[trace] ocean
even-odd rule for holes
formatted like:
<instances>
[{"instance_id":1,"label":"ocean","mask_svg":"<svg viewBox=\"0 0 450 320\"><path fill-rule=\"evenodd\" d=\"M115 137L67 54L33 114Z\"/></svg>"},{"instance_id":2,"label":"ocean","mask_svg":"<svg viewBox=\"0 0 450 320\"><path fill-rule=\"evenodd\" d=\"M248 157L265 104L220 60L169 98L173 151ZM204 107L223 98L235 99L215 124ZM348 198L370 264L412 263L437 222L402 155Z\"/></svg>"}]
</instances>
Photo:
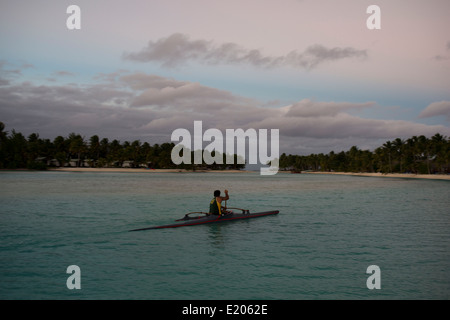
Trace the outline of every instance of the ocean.
<instances>
[{"instance_id":1,"label":"ocean","mask_svg":"<svg viewBox=\"0 0 450 320\"><path fill-rule=\"evenodd\" d=\"M272 176L262 176L256 173L135 173L35 172L0 171L0 299L46 299L222 300L434 299L450 299L450 181L283 173ZM281 214L256 219L190 227L128 232L132 229L168 224L192 211L207 211L215 189L229 189L228 206L248 209L252 212L278 210ZM368 267L374 265L379 267L376 280L380 289L370 289ZM79 267L77 282L81 289L69 289L72 273L66 269L74 265Z\"/></svg>"}]
</instances>

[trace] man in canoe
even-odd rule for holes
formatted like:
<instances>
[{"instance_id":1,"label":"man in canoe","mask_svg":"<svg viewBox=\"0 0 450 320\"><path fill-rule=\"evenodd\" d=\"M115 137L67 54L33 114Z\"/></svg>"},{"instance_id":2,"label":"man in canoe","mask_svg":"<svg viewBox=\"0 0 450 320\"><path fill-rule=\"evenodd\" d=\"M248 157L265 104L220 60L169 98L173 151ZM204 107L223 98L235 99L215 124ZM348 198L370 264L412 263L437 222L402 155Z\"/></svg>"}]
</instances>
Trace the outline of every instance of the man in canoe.
<instances>
[{"instance_id":1,"label":"man in canoe","mask_svg":"<svg viewBox=\"0 0 450 320\"><path fill-rule=\"evenodd\" d=\"M221 194L220 190L215 190L214 193L214 198L211 200L210 205L209 214L212 215L218 215L220 216L227 213L224 209L223 211L221 205L222 201L225 201L229 199L228 190L225 190L225 197L222 197Z\"/></svg>"}]
</instances>

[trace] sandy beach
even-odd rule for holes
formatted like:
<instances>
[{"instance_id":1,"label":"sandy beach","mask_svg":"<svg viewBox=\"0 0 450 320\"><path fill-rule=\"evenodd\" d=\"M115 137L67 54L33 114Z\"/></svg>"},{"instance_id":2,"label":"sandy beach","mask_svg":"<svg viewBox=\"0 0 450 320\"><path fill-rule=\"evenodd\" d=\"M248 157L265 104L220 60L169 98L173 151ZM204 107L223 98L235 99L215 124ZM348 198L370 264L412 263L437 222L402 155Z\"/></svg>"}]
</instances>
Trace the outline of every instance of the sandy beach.
<instances>
[{"instance_id":1,"label":"sandy beach","mask_svg":"<svg viewBox=\"0 0 450 320\"><path fill-rule=\"evenodd\" d=\"M254 171L238 170L197 170L195 171L183 169L148 169L142 168L138 169L134 168L102 168L70 167L65 167L63 168L55 168L49 169L49 171L70 172L99 172L144 173L193 173L191 172L200 173L243 173L252 172ZM438 174L400 174L364 173L340 172L302 172L302 174L318 174L341 175L361 176L368 177L376 177L399 178L425 179L446 180L450 180L450 175ZM278 173L291 173L286 171L281 171Z\"/></svg>"},{"instance_id":2,"label":"sandy beach","mask_svg":"<svg viewBox=\"0 0 450 320\"><path fill-rule=\"evenodd\" d=\"M241 170L195 170L195 171L183 169L157 169L135 168L97 168L75 167L65 167L63 168L54 168L48 169L49 171L70 172L106 172L129 173L193 173L191 172L200 173L212 173L216 172L233 173L244 173L249 171Z\"/></svg>"},{"instance_id":3,"label":"sandy beach","mask_svg":"<svg viewBox=\"0 0 450 320\"><path fill-rule=\"evenodd\" d=\"M372 173L363 173L341 172L303 172L301 173L310 174L315 174L348 175L357 176L374 177L378 177L399 178L403 178L424 179L450 180L450 175L438 174L400 174L396 173L394 174Z\"/></svg>"}]
</instances>

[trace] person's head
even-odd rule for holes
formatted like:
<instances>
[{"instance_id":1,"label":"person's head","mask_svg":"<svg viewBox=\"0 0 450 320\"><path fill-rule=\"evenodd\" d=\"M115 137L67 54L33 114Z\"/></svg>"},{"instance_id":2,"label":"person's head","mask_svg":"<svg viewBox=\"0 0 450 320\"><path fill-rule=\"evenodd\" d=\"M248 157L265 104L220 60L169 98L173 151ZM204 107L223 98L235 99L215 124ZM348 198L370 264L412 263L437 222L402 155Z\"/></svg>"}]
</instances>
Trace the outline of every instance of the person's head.
<instances>
[{"instance_id":1,"label":"person's head","mask_svg":"<svg viewBox=\"0 0 450 320\"><path fill-rule=\"evenodd\" d=\"M214 193L214 197L219 197L221 193L220 190L215 190Z\"/></svg>"}]
</instances>

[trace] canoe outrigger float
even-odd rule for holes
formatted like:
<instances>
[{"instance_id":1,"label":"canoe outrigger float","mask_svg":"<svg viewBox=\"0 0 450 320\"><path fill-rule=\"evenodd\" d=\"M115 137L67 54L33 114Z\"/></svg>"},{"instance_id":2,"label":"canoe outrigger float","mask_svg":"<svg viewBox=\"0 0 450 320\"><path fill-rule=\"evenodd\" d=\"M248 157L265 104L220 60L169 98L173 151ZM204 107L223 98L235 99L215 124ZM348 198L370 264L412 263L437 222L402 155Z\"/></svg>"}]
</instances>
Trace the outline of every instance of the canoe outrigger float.
<instances>
[{"instance_id":1,"label":"canoe outrigger float","mask_svg":"<svg viewBox=\"0 0 450 320\"><path fill-rule=\"evenodd\" d=\"M175 228L179 227L190 226L213 223L219 223L223 222L254 218L278 214L280 212L278 210L274 211L269 211L254 213L250 213L249 210L236 208L227 208L230 209L234 209L241 210L242 213L229 212L221 216L213 215L203 212L192 212L187 214L181 219L176 220L178 223L166 225L150 227L143 228L131 230L129 231L140 231L154 229ZM195 214L195 216L190 216Z\"/></svg>"}]
</instances>

